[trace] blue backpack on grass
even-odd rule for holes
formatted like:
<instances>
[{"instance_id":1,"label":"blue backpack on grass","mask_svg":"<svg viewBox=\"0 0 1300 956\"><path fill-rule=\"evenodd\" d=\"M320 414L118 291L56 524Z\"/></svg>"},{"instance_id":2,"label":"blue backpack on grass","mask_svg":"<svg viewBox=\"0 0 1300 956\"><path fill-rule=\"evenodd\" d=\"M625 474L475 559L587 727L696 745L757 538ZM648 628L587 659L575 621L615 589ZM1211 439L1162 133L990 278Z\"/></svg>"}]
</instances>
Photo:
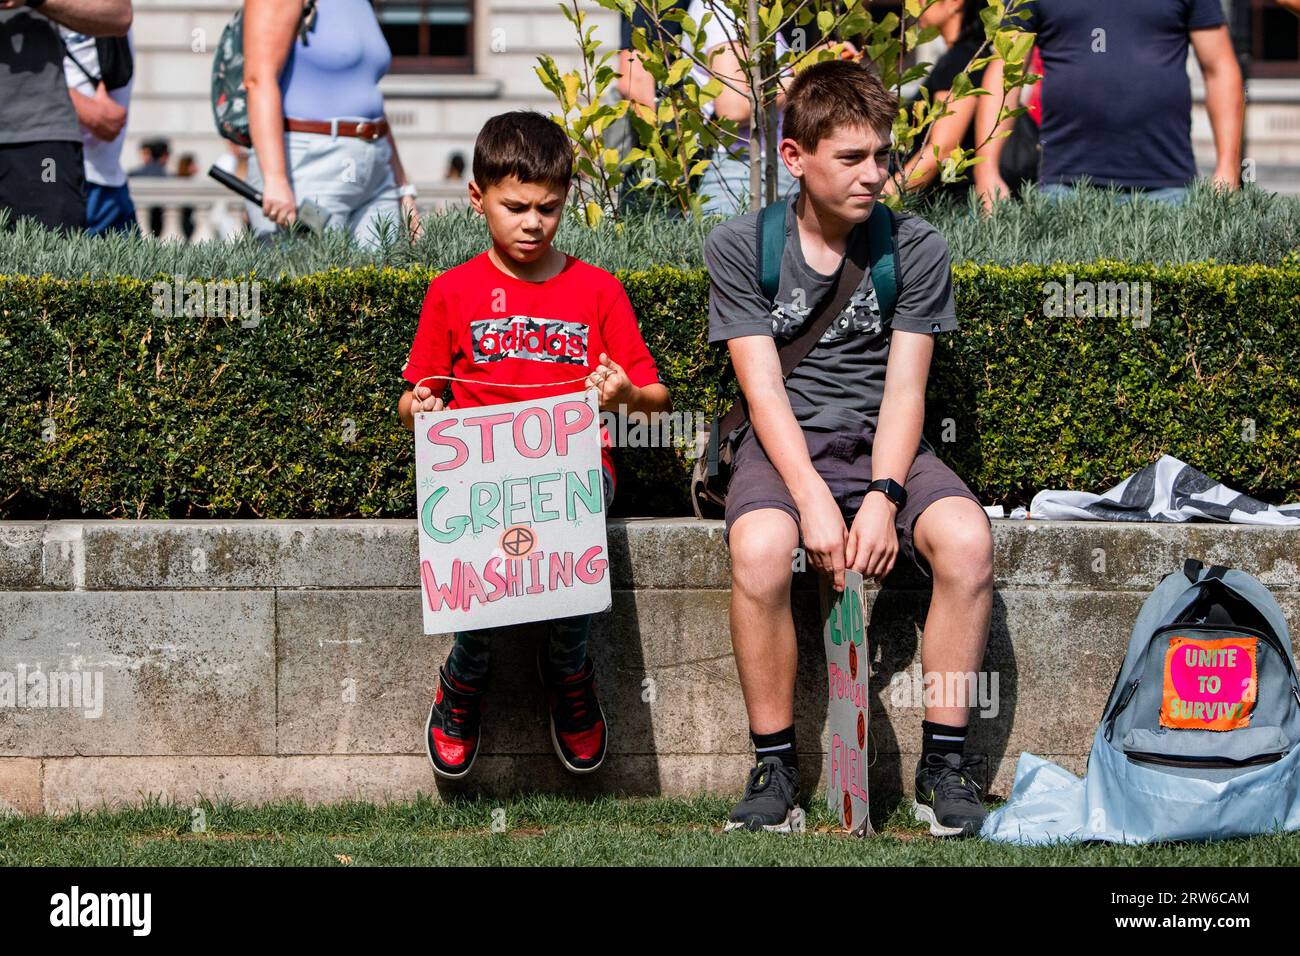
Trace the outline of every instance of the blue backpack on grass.
<instances>
[{"instance_id":1,"label":"blue backpack on grass","mask_svg":"<svg viewBox=\"0 0 1300 956\"><path fill-rule=\"evenodd\" d=\"M1240 571L1189 560L1182 571L1168 575L1145 601L1095 736L1084 780L1035 755L1022 753L1009 803L990 815L980 835L991 840L1024 843L1082 840L1139 843L1161 840L1209 840L1300 828L1300 685L1285 617L1276 600L1255 577Z\"/></svg>"}]
</instances>

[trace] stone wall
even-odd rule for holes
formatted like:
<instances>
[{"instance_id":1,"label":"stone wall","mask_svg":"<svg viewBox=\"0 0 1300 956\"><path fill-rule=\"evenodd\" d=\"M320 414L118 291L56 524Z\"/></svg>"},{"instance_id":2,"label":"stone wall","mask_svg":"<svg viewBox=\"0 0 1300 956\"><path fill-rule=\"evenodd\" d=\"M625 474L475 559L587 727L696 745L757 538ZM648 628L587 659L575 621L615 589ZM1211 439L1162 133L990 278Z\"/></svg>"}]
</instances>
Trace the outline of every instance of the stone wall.
<instances>
[{"instance_id":1,"label":"stone wall","mask_svg":"<svg viewBox=\"0 0 1300 956\"><path fill-rule=\"evenodd\" d=\"M198 796L256 802L287 797L322 803L356 797L374 800L451 792L429 768L421 737L438 666L448 650L448 637L422 635L414 521L0 522L0 681L37 673L53 687L55 673L90 675L79 706L0 705L0 803L23 811L56 812L140 800L148 794L185 803ZM592 647L611 734L611 756L593 778L574 778L563 771L551 750L543 700L532 662L534 626L496 648L480 760L458 792L505 792L528 789L645 794L739 793L752 757L728 633L728 558L718 521L636 519L610 523L614 610L596 620ZM1293 626L1300 622L1300 549L1294 532L1246 527L995 521L997 587L985 687L997 690L996 713L974 718L970 749L989 756L993 793L1006 793L1021 750L1047 755L1079 772L1138 609L1150 589L1188 555L1249 570L1274 590ZM906 691L919 677L918 637L928 596L915 570L870 593L872 785L874 795L907 791L919 746L922 698ZM825 704L816 581L808 574L795 578L800 644L798 730L807 783L820 786Z\"/></svg>"}]
</instances>

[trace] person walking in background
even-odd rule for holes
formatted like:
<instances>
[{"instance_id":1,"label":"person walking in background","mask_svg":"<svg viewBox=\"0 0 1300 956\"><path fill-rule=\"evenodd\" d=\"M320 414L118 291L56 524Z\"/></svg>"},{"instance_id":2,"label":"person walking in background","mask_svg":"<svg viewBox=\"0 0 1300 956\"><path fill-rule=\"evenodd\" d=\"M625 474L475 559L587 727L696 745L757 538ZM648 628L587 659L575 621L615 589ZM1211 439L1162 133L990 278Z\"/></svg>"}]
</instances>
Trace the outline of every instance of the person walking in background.
<instances>
[{"instance_id":1,"label":"person walking in background","mask_svg":"<svg viewBox=\"0 0 1300 956\"><path fill-rule=\"evenodd\" d=\"M907 160L901 172L889 180L884 190L886 195L932 188L951 198L964 200L972 184L970 170L954 183L941 182L941 161L955 149L974 150L977 145L974 133L976 110L980 96L965 96L948 105L949 114L935 121L928 137ZM984 55L985 32L980 13L989 6L986 0L943 0L942 9L949 15L937 24L948 41L948 49L939 57L922 85L929 94L931 102L947 102L955 80L979 56ZM1014 193L1024 182L1038 182L1038 120L1031 107L1030 111L1016 119L1010 144L1001 151L999 173ZM973 87L981 87L985 70L980 67L967 73ZM1036 100L1040 93L1039 84L1035 84L1025 98ZM1039 61L1036 49L1031 56L1030 72Z\"/></svg>"},{"instance_id":2,"label":"person walking in background","mask_svg":"<svg viewBox=\"0 0 1300 956\"><path fill-rule=\"evenodd\" d=\"M198 172L198 164L194 153L184 153L177 159L176 178L192 179ZM181 230L186 242L191 241L195 230L194 215L195 207L190 205L180 207Z\"/></svg>"},{"instance_id":3,"label":"person walking in background","mask_svg":"<svg viewBox=\"0 0 1300 956\"><path fill-rule=\"evenodd\" d=\"M158 137L142 141L140 145L140 164L129 171L129 177L167 177L171 175L168 168L171 153L169 140ZM161 236L163 229L163 208L159 206L149 206L146 213L149 224L150 234L156 237Z\"/></svg>"},{"instance_id":4,"label":"person walking in background","mask_svg":"<svg viewBox=\"0 0 1300 956\"><path fill-rule=\"evenodd\" d=\"M728 24L715 14L704 27L704 43L695 53L696 60L709 64L707 70L697 64L690 73L702 87L716 75L724 80L723 90L706 108L708 118L731 120L737 124L738 139L730 148L714 150L709 166L703 173L699 190L709 198L702 206L702 212L730 216L748 208L751 159L748 154L753 106L750 100L750 84L742 62L748 53L740 39L739 25ZM787 198L798 184L783 163L776 161L776 197ZM839 48L842 56L855 56L859 53L852 43L820 35L809 47ZM780 114L784 107L785 89L793 78L793 67L786 67L780 79L780 88L774 106L778 112L777 141L781 138L782 121ZM788 26L775 38L775 56L779 59L792 49ZM705 0L692 0L687 13L698 24L711 7ZM760 131L758 149L764 149L764 134Z\"/></svg>"},{"instance_id":5,"label":"person walking in background","mask_svg":"<svg viewBox=\"0 0 1300 956\"><path fill-rule=\"evenodd\" d=\"M1137 194L1161 201L1181 202L1197 173L1191 145L1191 89L1186 65L1190 43L1204 75L1206 107L1213 130L1217 157L1212 181L1221 188L1236 189L1240 183L1244 96L1242 78L1219 0L1151 0L1140 5L1124 0L1037 0L1024 7L1029 19L1008 21L1020 29L1035 33L1043 61L1042 190L1056 196L1070 192L1086 179L1094 185L1122 187L1126 200ZM1002 104L1003 62L995 56L986 69L984 86L995 94L981 99L976 112L976 136L984 162L975 167L975 183L986 205L1011 194L998 169L1004 139L990 140ZM1007 107L1019 105L1019 89L1006 96ZM1010 129L1012 121L1006 120L997 129Z\"/></svg>"},{"instance_id":6,"label":"person walking in background","mask_svg":"<svg viewBox=\"0 0 1300 956\"><path fill-rule=\"evenodd\" d=\"M671 19L664 19L663 15L671 10L679 10L688 8L689 0L675 0L671 3L662 3L658 20L637 5L630 16L621 17L618 90L621 98L630 102L642 117L653 123L657 104L656 81L645 68L633 43L633 32L638 29L646 31L648 40L653 44L660 37L677 44L682 33L682 25Z\"/></svg>"},{"instance_id":7,"label":"person walking in background","mask_svg":"<svg viewBox=\"0 0 1300 956\"><path fill-rule=\"evenodd\" d=\"M939 29L939 35L906 51L904 55L903 66L910 67L918 64L934 66L955 40L960 28L960 15L964 0L930 0L923 5L915 24L922 29L933 27ZM909 103L916 99L927 76L923 75L899 85L897 92L902 102Z\"/></svg>"},{"instance_id":8,"label":"person walking in background","mask_svg":"<svg viewBox=\"0 0 1300 956\"><path fill-rule=\"evenodd\" d=\"M456 152L451 155L449 159L447 169L444 176L444 180L448 182L459 182L464 180L466 165L465 159L462 153Z\"/></svg>"},{"instance_id":9,"label":"person walking in background","mask_svg":"<svg viewBox=\"0 0 1300 956\"><path fill-rule=\"evenodd\" d=\"M704 213L733 216L747 207L750 187L750 159L747 155L753 106L749 98L749 82L742 65L745 50L731 26L715 15L706 24L703 48L696 52L696 57L709 65L708 71L698 64L691 71L701 87L710 82L714 74L724 79L724 90L705 108L710 119L733 120L737 125L739 139L731 148L714 150L698 190L709 197L702 207ZM786 197L797 184L783 163L777 162L777 198ZM703 0L692 0L687 13L697 25L708 9ZM777 34L775 55L779 58L789 51L790 47L785 34ZM776 108L781 109L785 100L783 91L777 98ZM762 148L763 138L760 132L758 148ZM786 75L783 85L791 78Z\"/></svg>"},{"instance_id":10,"label":"person walking in background","mask_svg":"<svg viewBox=\"0 0 1300 956\"><path fill-rule=\"evenodd\" d=\"M171 153L169 140L158 137L142 141L139 148L140 164L129 171L129 176L164 177L169 176L168 165Z\"/></svg>"},{"instance_id":11,"label":"person walking in background","mask_svg":"<svg viewBox=\"0 0 1300 956\"><path fill-rule=\"evenodd\" d=\"M92 235L115 231L124 232L136 227L136 213L121 160L133 80L133 50L130 32L125 37L102 40L66 27L59 27L64 50L64 71L70 97L80 125L86 184L86 231ZM110 54L101 62L100 48L106 48Z\"/></svg>"},{"instance_id":12,"label":"person walking in background","mask_svg":"<svg viewBox=\"0 0 1300 956\"><path fill-rule=\"evenodd\" d=\"M19 0L0 0L0 129L0 208L9 211L8 229L21 217L31 217L51 228L82 229L86 221L85 171L81 129L63 68L64 52L58 31L58 24L90 36L126 36L132 17L130 0L42 0L37 11Z\"/></svg>"},{"instance_id":13,"label":"person walking in background","mask_svg":"<svg viewBox=\"0 0 1300 956\"><path fill-rule=\"evenodd\" d=\"M620 33L618 96L629 103L628 115L606 128L606 144L618 151L621 159L640 144L632 119L633 113L645 122L657 126L658 99L662 93L654 78L646 69L634 44L634 31L643 31L649 44L653 47L661 41L666 42L670 55L680 44L682 25L672 19L665 19L663 15L673 10L685 10L690 0L662 0L657 18L640 5L635 6L630 16L621 16ZM625 211L642 211L657 207L660 198L655 189L636 188L641 176L631 172L625 178L620 188L619 205Z\"/></svg>"},{"instance_id":14,"label":"person walking in background","mask_svg":"<svg viewBox=\"0 0 1300 956\"><path fill-rule=\"evenodd\" d=\"M413 239L420 231L415 187L407 180L385 112L379 81L391 64L391 52L368 0L316 0L307 4L254 0L244 0L244 81L247 92L249 129L254 151L249 181L262 191L264 219L253 226L262 235L294 223L299 202L309 198L328 214L328 227L347 229L360 243L375 244L380 221L410 221Z\"/></svg>"}]
</instances>

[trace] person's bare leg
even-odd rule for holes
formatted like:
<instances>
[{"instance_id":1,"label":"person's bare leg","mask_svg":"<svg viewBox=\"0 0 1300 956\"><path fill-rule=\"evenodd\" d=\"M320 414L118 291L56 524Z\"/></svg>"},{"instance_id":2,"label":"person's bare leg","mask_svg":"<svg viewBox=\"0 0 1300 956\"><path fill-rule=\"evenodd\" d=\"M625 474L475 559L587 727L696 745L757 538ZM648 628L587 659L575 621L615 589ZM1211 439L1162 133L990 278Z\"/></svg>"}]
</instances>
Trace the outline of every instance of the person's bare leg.
<instances>
[{"instance_id":1,"label":"person's bare leg","mask_svg":"<svg viewBox=\"0 0 1300 956\"><path fill-rule=\"evenodd\" d=\"M915 522L914 543L931 568L934 589L922 639L922 667L928 681L937 679L942 690L936 705L927 691L913 810L919 820L929 825L931 835L943 837L972 836L979 832L988 814L981 797L982 785L971 771L982 759L965 755L966 728L975 698L975 676L983 661L992 609L992 539L988 520L979 506L967 498L947 497L930 504Z\"/></svg>"},{"instance_id":2,"label":"person's bare leg","mask_svg":"<svg viewBox=\"0 0 1300 956\"><path fill-rule=\"evenodd\" d=\"M730 623L733 651L752 732L760 734L776 733L792 725L797 652L790 596L794 551L799 541L797 525L786 512L769 508L748 512L735 521L729 534L732 569Z\"/></svg>"},{"instance_id":3,"label":"person's bare leg","mask_svg":"<svg viewBox=\"0 0 1300 956\"><path fill-rule=\"evenodd\" d=\"M948 678L948 674L972 674L979 671L985 654L991 616L993 589L992 538L988 520L979 505L964 497L947 497L932 503L918 518L913 532L917 550L930 565L933 578L932 597L925 625L921 651L923 674L943 674L944 688L969 686ZM940 706L925 707L925 720L953 727L965 727L973 700L941 699Z\"/></svg>"}]
</instances>

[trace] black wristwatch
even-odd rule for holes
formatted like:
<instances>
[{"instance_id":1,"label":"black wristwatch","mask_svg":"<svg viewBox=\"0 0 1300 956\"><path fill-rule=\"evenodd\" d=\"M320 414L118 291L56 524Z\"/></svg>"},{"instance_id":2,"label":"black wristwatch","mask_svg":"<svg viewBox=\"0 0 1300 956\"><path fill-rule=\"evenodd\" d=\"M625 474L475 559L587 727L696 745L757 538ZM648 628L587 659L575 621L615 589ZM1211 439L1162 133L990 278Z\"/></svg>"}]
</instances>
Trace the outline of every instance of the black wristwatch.
<instances>
[{"instance_id":1,"label":"black wristwatch","mask_svg":"<svg viewBox=\"0 0 1300 956\"><path fill-rule=\"evenodd\" d=\"M908 494L902 485L890 478L883 478L872 481L868 488L868 493L880 491L901 510L905 506Z\"/></svg>"}]
</instances>

